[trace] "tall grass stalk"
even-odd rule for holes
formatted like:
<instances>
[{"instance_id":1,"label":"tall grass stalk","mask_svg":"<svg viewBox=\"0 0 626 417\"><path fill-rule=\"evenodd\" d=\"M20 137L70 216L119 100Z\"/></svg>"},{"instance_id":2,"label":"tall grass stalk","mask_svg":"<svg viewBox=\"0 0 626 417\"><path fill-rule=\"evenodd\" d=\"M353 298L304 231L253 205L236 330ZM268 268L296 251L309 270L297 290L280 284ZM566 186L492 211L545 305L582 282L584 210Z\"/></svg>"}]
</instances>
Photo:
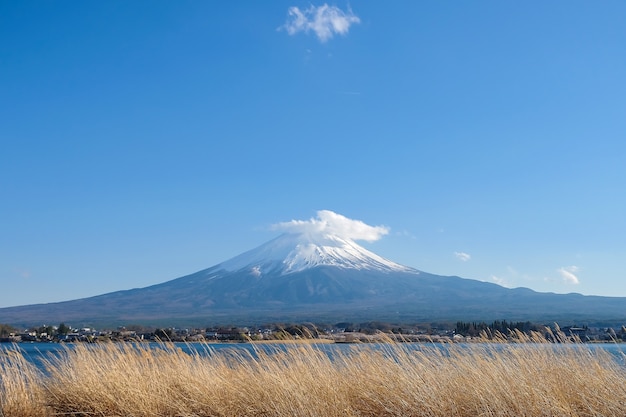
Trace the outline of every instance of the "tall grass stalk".
<instances>
[{"instance_id":1,"label":"tall grass stalk","mask_svg":"<svg viewBox=\"0 0 626 417\"><path fill-rule=\"evenodd\" d=\"M4 417L19 417L64 415L83 416L173 417L210 416L468 416L626 416L626 370L610 354L600 349L591 350L580 344L553 345L526 338L525 343L486 343L464 346L451 344L445 347L429 345L410 346L390 341L386 344L360 345L330 354L310 344L283 346L274 350L260 349L253 351L211 351L210 345L200 346L201 351L185 352L170 343L156 349L139 344L78 345L47 361L47 373L40 373L17 355L2 358L1 412Z\"/></svg>"},{"instance_id":2,"label":"tall grass stalk","mask_svg":"<svg viewBox=\"0 0 626 417\"><path fill-rule=\"evenodd\" d=\"M46 407L44 397L43 380L40 371L23 356L16 345L11 348L0 352L0 416L11 417L44 417L48 415L48 411Z\"/></svg>"}]
</instances>

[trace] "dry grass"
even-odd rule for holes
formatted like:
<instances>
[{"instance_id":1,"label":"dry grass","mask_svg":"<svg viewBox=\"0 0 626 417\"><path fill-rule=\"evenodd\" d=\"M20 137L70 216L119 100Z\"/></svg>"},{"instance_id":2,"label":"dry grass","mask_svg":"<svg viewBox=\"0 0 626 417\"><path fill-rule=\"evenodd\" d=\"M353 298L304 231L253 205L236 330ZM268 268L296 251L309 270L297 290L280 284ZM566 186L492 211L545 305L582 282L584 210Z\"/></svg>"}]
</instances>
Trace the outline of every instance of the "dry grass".
<instances>
[{"instance_id":1,"label":"dry grass","mask_svg":"<svg viewBox=\"0 0 626 417\"><path fill-rule=\"evenodd\" d=\"M2 377L0 388L0 415L7 417L37 417L58 415L147 417L238 416L500 416L626 416L626 370L609 354L601 350L590 351L584 345L520 344L478 344L470 346L449 345L444 350L437 346L421 345L416 349L405 344L391 342L383 345L361 345L329 355L313 345L295 344L271 350L213 352L207 356L204 352L186 353L170 344L156 350L143 345L113 344L93 346L81 345L65 350L62 357L49 361L46 375L32 368L16 353L0 358ZM201 349L212 349L208 344Z\"/></svg>"},{"instance_id":2,"label":"dry grass","mask_svg":"<svg viewBox=\"0 0 626 417\"><path fill-rule=\"evenodd\" d=\"M33 365L26 360L16 347L0 353L0 416L9 417L43 417L47 415L47 411L44 402L42 382L41 374Z\"/></svg>"}]
</instances>

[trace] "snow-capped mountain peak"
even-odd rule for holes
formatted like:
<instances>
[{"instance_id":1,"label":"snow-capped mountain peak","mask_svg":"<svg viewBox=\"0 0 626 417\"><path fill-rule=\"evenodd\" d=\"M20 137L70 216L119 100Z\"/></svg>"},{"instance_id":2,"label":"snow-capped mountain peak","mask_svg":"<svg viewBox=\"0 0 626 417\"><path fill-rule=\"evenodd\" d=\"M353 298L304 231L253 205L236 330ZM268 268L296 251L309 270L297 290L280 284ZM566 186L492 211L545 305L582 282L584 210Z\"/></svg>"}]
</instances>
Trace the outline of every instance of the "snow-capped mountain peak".
<instances>
[{"instance_id":1,"label":"snow-capped mountain peak","mask_svg":"<svg viewBox=\"0 0 626 417\"><path fill-rule=\"evenodd\" d=\"M222 268L228 271L235 271L247 269L254 275L260 276L270 271L277 272L283 275L304 270L318 266L331 266L348 269L369 270L376 270L385 272L399 271L406 272L415 270L390 261L371 252L356 243L352 240L329 234L291 233L286 233L258 247L233 258L219 265Z\"/></svg>"}]
</instances>

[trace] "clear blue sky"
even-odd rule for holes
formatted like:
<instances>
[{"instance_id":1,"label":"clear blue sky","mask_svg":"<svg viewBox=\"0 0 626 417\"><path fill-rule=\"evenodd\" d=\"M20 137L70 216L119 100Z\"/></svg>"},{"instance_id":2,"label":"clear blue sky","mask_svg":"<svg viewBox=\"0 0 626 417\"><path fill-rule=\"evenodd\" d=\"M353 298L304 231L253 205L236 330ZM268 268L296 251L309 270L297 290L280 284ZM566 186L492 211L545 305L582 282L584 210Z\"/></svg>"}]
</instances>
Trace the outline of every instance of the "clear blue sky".
<instances>
[{"instance_id":1,"label":"clear blue sky","mask_svg":"<svg viewBox=\"0 0 626 417\"><path fill-rule=\"evenodd\" d=\"M387 258L431 273L460 276L545 291L626 296L626 3L622 1L440 2L424 1L325 3L295 0L266 2L148 1L0 2L0 306L60 301L160 283L216 264L277 236L273 223L312 219L320 209L390 229L380 241L359 243Z\"/></svg>"}]
</instances>

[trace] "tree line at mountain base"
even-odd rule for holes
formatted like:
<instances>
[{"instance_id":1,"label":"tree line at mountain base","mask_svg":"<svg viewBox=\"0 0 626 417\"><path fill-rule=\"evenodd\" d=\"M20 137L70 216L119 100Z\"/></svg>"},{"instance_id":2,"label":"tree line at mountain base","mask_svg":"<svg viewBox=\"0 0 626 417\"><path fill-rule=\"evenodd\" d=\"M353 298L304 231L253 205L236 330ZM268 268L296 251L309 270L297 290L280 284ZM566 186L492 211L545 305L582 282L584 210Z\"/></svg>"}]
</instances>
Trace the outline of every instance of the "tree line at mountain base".
<instances>
[{"instance_id":1,"label":"tree line at mountain base","mask_svg":"<svg viewBox=\"0 0 626 417\"><path fill-rule=\"evenodd\" d=\"M151 327L140 325L129 325L110 330L97 330L90 328L76 329L67 324L37 326L22 330L7 324L0 324L0 342L90 342L140 340L149 341L175 341L186 342L209 341L275 341L299 339L325 339L337 342L359 342L377 341L376 335L390 335L399 340L414 342L438 340L445 341L468 341L473 338L488 339L495 337L501 338L511 334L542 335L549 339L551 334L556 331L584 342L607 341L626 342L626 327L592 327L585 325L576 325L560 327L556 324L548 325L529 322L496 320L490 323L458 321L454 323L446 322L407 324L398 324L376 321L358 323L342 322L332 324L324 323L271 323L261 326L229 326L193 328Z\"/></svg>"}]
</instances>

